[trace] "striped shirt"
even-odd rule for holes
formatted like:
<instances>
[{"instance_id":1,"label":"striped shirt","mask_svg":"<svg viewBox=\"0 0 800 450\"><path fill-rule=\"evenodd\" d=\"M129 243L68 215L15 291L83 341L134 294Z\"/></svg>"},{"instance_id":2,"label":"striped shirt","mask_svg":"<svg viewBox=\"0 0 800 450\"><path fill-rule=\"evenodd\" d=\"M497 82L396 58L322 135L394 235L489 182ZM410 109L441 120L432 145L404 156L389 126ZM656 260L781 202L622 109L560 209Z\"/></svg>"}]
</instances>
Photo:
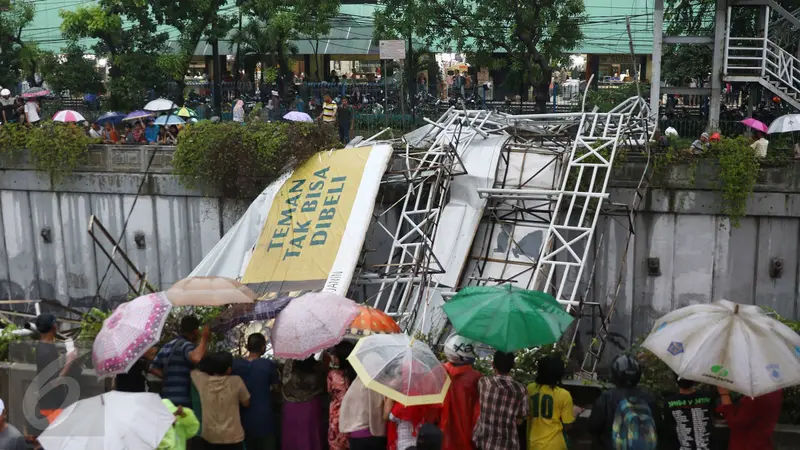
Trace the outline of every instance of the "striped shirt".
<instances>
[{"instance_id":1,"label":"striped shirt","mask_svg":"<svg viewBox=\"0 0 800 450\"><path fill-rule=\"evenodd\" d=\"M163 385L160 396L169 400L177 406L192 407L191 395L191 382L190 373L193 367L188 355L197 346L184 338L180 337L167 343L161 348L151 366L164 372Z\"/></svg>"},{"instance_id":2,"label":"striped shirt","mask_svg":"<svg viewBox=\"0 0 800 450\"><path fill-rule=\"evenodd\" d=\"M334 123L336 120L337 109L338 107L335 102L325 102L323 106L323 123Z\"/></svg>"}]
</instances>

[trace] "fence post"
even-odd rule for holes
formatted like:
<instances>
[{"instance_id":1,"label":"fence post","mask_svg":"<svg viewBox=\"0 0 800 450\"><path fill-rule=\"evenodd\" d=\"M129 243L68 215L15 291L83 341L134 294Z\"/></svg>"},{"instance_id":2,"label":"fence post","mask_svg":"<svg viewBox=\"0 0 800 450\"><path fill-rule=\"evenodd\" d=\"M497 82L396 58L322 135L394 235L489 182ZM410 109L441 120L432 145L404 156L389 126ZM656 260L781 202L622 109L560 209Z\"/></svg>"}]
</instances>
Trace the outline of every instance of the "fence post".
<instances>
[{"instance_id":1,"label":"fence post","mask_svg":"<svg viewBox=\"0 0 800 450\"><path fill-rule=\"evenodd\" d=\"M761 67L761 74L762 78L766 76L767 56L767 51L769 39L768 38L769 26L770 8L765 6L764 28L763 43Z\"/></svg>"}]
</instances>

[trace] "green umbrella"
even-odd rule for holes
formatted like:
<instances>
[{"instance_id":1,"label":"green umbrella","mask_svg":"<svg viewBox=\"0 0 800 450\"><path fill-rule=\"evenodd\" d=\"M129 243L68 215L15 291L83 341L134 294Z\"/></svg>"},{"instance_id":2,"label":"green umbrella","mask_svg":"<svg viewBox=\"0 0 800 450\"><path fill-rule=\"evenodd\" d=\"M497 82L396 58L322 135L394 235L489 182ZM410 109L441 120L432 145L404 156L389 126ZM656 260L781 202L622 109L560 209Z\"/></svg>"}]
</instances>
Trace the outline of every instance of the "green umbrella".
<instances>
[{"instance_id":1,"label":"green umbrella","mask_svg":"<svg viewBox=\"0 0 800 450\"><path fill-rule=\"evenodd\" d=\"M520 349L556 343L574 319L552 296L544 292L521 289L508 284L500 286L471 286L463 288L449 301L442 307L459 335L484 343L502 351L511 352Z\"/></svg>"}]
</instances>

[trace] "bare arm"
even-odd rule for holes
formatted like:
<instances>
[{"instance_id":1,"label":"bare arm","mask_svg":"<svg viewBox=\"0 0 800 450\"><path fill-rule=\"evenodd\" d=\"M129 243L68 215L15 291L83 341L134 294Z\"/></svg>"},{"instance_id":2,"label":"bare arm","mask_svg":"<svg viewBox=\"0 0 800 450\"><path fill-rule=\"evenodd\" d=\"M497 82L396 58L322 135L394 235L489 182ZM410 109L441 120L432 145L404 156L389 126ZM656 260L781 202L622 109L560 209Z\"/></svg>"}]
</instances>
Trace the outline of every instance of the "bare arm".
<instances>
[{"instance_id":1,"label":"bare arm","mask_svg":"<svg viewBox=\"0 0 800 450\"><path fill-rule=\"evenodd\" d=\"M208 327L203 327L201 334L201 339L196 348L189 353L189 360L194 364L198 364L202 359L205 355L207 351L208 342L210 338L210 331Z\"/></svg>"},{"instance_id":2,"label":"bare arm","mask_svg":"<svg viewBox=\"0 0 800 450\"><path fill-rule=\"evenodd\" d=\"M71 351L73 352L68 353L66 357L66 361L63 367L59 373L59 377L66 377L70 370L72 365L76 359L77 355L75 351Z\"/></svg>"}]
</instances>

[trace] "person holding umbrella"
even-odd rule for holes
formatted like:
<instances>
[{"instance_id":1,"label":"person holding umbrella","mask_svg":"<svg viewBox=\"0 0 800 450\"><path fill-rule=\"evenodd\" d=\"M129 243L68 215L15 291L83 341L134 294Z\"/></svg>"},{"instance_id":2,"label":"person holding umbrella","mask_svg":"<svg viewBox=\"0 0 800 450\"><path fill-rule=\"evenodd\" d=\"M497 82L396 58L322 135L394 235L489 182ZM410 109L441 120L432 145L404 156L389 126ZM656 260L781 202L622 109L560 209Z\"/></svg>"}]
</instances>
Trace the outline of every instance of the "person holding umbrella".
<instances>
[{"instance_id":1,"label":"person holding umbrella","mask_svg":"<svg viewBox=\"0 0 800 450\"><path fill-rule=\"evenodd\" d=\"M145 139L148 144L157 144L158 142L159 131L159 127L154 124L154 119L151 117L146 120L147 125L144 131Z\"/></svg>"},{"instance_id":2,"label":"person holding umbrella","mask_svg":"<svg viewBox=\"0 0 800 450\"><path fill-rule=\"evenodd\" d=\"M730 391L724 388L718 388L720 396L720 404L717 410L727 422L731 432L728 450L770 450L774 448L772 436L781 412L783 396L783 391L779 390L753 398L745 396L737 403L733 403Z\"/></svg>"}]
</instances>

